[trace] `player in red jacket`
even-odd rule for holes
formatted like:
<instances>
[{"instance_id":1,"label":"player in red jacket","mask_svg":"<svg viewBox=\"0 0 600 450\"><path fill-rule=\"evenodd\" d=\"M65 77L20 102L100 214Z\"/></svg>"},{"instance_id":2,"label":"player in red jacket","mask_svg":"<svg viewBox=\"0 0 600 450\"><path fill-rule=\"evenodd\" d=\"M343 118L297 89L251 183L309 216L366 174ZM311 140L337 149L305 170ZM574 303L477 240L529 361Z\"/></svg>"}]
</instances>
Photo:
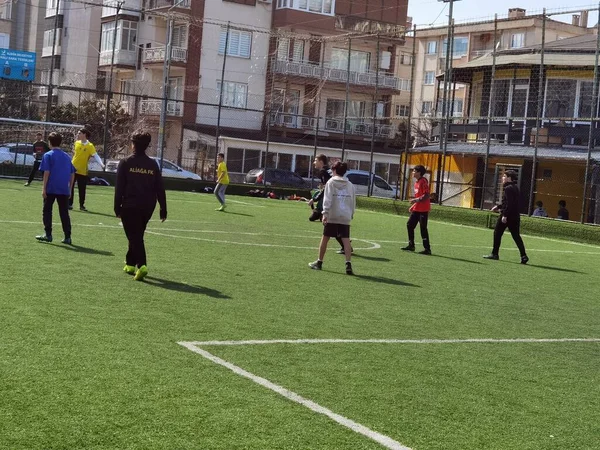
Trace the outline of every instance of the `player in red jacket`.
<instances>
[{"instance_id":1,"label":"player in red jacket","mask_svg":"<svg viewBox=\"0 0 600 450\"><path fill-rule=\"evenodd\" d=\"M407 223L408 236L409 240L408 245L402 248L402 250L415 252L414 231L418 223L420 225L420 231L423 242L424 250L418 253L426 255L431 255L431 250L427 225L428 221L428 214L431 208L429 185L427 180L424 176L427 171L423 165L418 165L413 168L413 177L415 178L414 195L410 202L411 206L409 210L411 214Z\"/></svg>"}]
</instances>

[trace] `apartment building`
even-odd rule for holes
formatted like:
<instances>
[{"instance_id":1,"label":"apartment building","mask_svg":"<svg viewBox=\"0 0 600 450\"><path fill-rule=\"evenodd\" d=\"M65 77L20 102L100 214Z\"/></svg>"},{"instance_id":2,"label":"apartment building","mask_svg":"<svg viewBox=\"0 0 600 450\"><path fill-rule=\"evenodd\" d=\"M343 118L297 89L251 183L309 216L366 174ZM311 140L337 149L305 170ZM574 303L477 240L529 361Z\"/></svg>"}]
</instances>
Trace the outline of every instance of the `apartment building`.
<instances>
[{"instance_id":1,"label":"apartment building","mask_svg":"<svg viewBox=\"0 0 600 450\"><path fill-rule=\"evenodd\" d=\"M37 27L31 26L29 34L38 33L38 37L42 42L41 49L38 53L38 72L40 76L39 83L48 84L52 73L52 84L92 89L96 87L98 60L98 46L100 35L100 8L84 4L54 0L45 0L45 6L39 6L44 19L39 21ZM66 90L53 90L53 101L59 103L76 102L78 98L78 92ZM39 92L39 98L46 101L48 94L48 87L40 87Z\"/></svg>"},{"instance_id":2,"label":"apartment building","mask_svg":"<svg viewBox=\"0 0 600 450\"><path fill-rule=\"evenodd\" d=\"M415 62L415 99L413 103L413 118L442 117L442 89L437 78L445 69L447 45L447 27L434 27L425 29L419 29L416 34L417 48ZM494 45L494 20L472 23L456 24L454 34L454 41L451 53L453 67L458 67L492 52ZM524 8L510 8L507 17L498 20L497 42L499 42L498 50L517 49L540 44L542 39L542 17L538 15L528 15ZM582 14L574 15L571 24L548 18L546 20L545 42L551 42L562 39L583 35L589 32L587 26L588 16L586 10ZM464 117L469 101L468 94L464 84L458 83L451 88L450 96L453 100L448 103L451 113L455 117ZM402 104L401 99L395 100L395 104Z\"/></svg>"},{"instance_id":3,"label":"apartment building","mask_svg":"<svg viewBox=\"0 0 600 450\"><path fill-rule=\"evenodd\" d=\"M27 2L14 2L11 0L0 0L0 48L8 48L22 51L37 52L41 50L42 42L42 36L38 31L44 20L46 4L46 0L31 0Z\"/></svg>"}]
</instances>

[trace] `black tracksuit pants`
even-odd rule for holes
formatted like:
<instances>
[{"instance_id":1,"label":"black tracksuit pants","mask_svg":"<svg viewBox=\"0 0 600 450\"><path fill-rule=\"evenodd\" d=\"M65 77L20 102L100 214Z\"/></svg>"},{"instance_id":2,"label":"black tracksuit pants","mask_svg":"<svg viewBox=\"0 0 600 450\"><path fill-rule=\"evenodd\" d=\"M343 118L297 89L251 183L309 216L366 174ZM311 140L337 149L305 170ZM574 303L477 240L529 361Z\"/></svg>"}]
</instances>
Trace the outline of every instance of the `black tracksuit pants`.
<instances>
[{"instance_id":1,"label":"black tracksuit pants","mask_svg":"<svg viewBox=\"0 0 600 450\"><path fill-rule=\"evenodd\" d=\"M502 237L506 229L508 228L512 236L512 237L520 252L521 257L526 256L525 246L520 235L520 216L507 218L507 223L502 223L502 216L500 216L496 224L494 231L494 240L492 254L498 255L501 243Z\"/></svg>"},{"instance_id":2,"label":"black tracksuit pants","mask_svg":"<svg viewBox=\"0 0 600 450\"><path fill-rule=\"evenodd\" d=\"M33 164L33 166L28 178L28 183L31 184L41 164L41 161L39 160L35 160Z\"/></svg>"},{"instance_id":3,"label":"black tracksuit pants","mask_svg":"<svg viewBox=\"0 0 600 450\"><path fill-rule=\"evenodd\" d=\"M408 236L409 240L409 244L414 245L415 237L415 233L414 231L417 225L420 224L420 231L423 243L424 248L427 250L431 250L427 225L428 225L428 212L412 212L407 223Z\"/></svg>"},{"instance_id":4,"label":"black tracksuit pants","mask_svg":"<svg viewBox=\"0 0 600 450\"><path fill-rule=\"evenodd\" d=\"M69 204L69 195L62 195L48 194L44 200L43 209L43 220L46 236L52 236L52 219L53 205L55 201L58 203L59 213L65 238L71 238L71 225L68 208Z\"/></svg>"},{"instance_id":5,"label":"black tracksuit pants","mask_svg":"<svg viewBox=\"0 0 600 450\"><path fill-rule=\"evenodd\" d=\"M123 208L121 212L121 218L124 230L129 242L128 251L126 255L126 264L130 266L135 266L140 267L147 264L144 240L144 235L146 227L153 214L154 209Z\"/></svg>"},{"instance_id":6,"label":"black tracksuit pants","mask_svg":"<svg viewBox=\"0 0 600 450\"><path fill-rule=\"evenodd\" d=\"M75 174L75 178L71 190L71 195L69 201L69 206L73 206L74 200L74 196L75 184L76 182L78 186L79 202L81 208L85 205L86 192L86 188L88 183L88 179L87 175Z\"/></svg>"}]
</instances>

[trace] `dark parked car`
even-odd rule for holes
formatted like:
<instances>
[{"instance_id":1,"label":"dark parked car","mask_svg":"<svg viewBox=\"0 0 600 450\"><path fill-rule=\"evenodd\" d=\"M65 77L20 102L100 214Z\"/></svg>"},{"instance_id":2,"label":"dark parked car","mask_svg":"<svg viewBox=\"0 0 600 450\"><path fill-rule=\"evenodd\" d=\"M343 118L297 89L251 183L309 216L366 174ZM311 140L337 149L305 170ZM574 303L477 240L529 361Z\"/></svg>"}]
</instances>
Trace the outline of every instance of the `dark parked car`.
<instances>
[{"instance_id":1,"label":"dark parked car","mask_svg":"<svg viewBox=\"0 0 600 450\"><path fill-rule=\"evenodd\" d=\"M300 188L308 188L309 185L301 176L294 172L288 170L268 168L266 171L266 185L269 186L287 187ZM260 185L265 184L265 168L257 168L249 171L246 176L244 182L247 184L256 184Z\"/></svg>"}]
</instances>

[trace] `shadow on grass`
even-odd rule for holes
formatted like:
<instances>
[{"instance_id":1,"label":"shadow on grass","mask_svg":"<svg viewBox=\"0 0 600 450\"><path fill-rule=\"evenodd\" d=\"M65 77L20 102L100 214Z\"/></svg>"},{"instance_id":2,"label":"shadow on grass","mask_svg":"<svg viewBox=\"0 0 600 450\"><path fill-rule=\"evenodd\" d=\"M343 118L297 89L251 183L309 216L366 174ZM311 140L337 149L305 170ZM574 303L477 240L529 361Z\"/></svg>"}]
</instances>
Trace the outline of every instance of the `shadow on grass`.
<instances>
[{"instance_id":1,"label":"shadow on grass","mask_svg":"<svg viewBox=\"0 0 600 450\"><path fill-rule=\"evenodd\" d=\"M223 294L219 291L209 288L200 286L192 285L174 281L149 276L145 278L145 282L153 286L173 291L194 294L203 295L219 299L231 299L231 297Z\"/></svg>"},{"instance_id":2,"label":"shadow on grass","mask_svg":"<svg viewBox=\"0 0 600 450\"><path fill-rule=\"evenodd\" d=\"M432 254L431 257L441 258L456 261L464 262L474 264L483 264L482 262L476 261L460 258L458 258L447 256L436 254Z\"/></svg>"},{"instance_id":3,"label":"shadow on grass","mask_svg":"<svg viewBox=\"0 0 600 450\"><path fill-rule=\"evenodd\" d=\"M374 276L355 274L354 277L360 279L377 283L390 284L388 285L402 286L420 288L421 286L407 282L378 276Z\"/></svg>"},{"instance_id":4,"label":"shadow on grass","mask_svg":"<svg viewBox=\"0 0 600 450\"><path fill-rule=\"evenodd\" d=\"M71 244L71 245L64 244L60 244L50 244L57 248L59 248L79 253L90 254L94 255L107 256L114 256L114 253L108 251L100 250Z\"/></svg>"},{"instance_id":5,"label":"shadow on grass","mask_svg":"<svg viewBox=\"0 0 600 450\"><path fill-rule=\"evenodd\" d=\"M233 212L226 210L221 212L230 215L236 215L250 217L255 217L254 215L242 213L237 212Z\"/></svg>"},{"instance_id":6,"label":"shadow on grass","mask_svg":"<svg viewBox=\"0 0 600 450\"><path fill-rule=\"evenodd\" d=\"M356 258L362 259L370 261L381 262L389 262L392 261L388 258L380 257L366 256L361 254L357 254L353 253L352 256L353 259Z\"/></svg>"},{"instance_id":7,"label":"shadow on grass","mask_svg":"<svg viewBox=\"0 0 600 450\"><path fill-rule=\"evenodd\" d=\"M532 267L547 270L551 270L561 272L569 273L582 274L587 274L584 272L578 271L576 270L558 267L541 265L533 264L529 263L525 265ZM518 262L508 261L504 261L502 262L513 264L521 265L522 264Z\"/></svg>"}]
</instances>

